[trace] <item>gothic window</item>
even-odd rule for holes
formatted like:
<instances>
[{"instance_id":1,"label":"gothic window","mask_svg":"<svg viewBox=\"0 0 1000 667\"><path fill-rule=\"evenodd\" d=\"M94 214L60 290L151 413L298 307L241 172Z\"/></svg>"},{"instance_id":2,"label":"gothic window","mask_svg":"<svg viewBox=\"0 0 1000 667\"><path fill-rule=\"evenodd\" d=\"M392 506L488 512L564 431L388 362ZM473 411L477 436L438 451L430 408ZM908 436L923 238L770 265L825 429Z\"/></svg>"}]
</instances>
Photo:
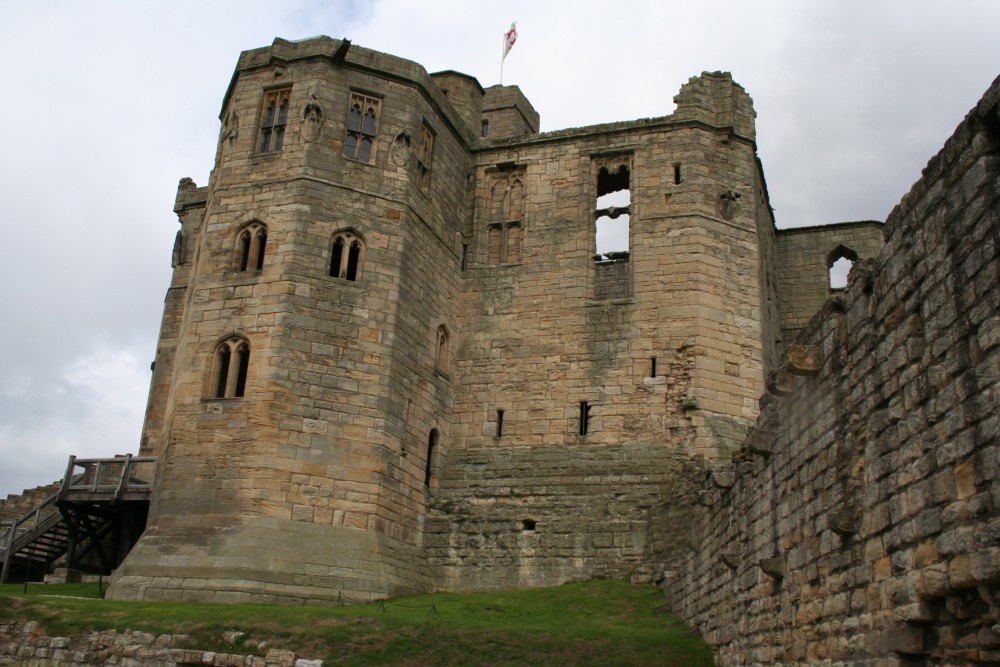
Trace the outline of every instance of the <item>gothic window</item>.
<instances>
[{"instance_id":1,"label":"gothic window","mask_svg":"<svg viewBox=\"0 0 1000 667\"><path fill-rule=\"evenodd\" d=\"M522 247L524 208L524 188L521 179L517 176L502 175L495 183L490 194L490 225L487 232L487 259L489 264L507 264L520 262L522 257Z\"/></svg>"},{"instance_id":2,"label":"gothic window","mask_svg":"<svg viewBox=\"0 0 1000 667\"><path fill-rule=\"evenodd\" d=\"M434 135L427 126L422 126L421 142L417 152L417 178L418 186L425 191L429 185L431 164L433 153Z\"/></svg>"},{"instance_id":3,"label":"gothic window","mask_svg":"<svg viewBox=\"0 0 1000 667\"><path fill-rule=\"evenodd\" d=\"M360 268L363 257L363 242L354 232L344 231L336 234L333 239L329 272L330 276L351 281L357 281L360 273Z\"/></svg>"},{"instance_id":4,"label":"gothic window","mask_svg":"<svg viewBox=\"0 0 1000 667\"><path fill-rule=\"evenodd\" d=\"M504 229L502 224L496 224L490 226L488 230L487 251L488 262L491 264L497 264L501 263L503 243Z\"/></svg>"},{"instance_id":5,"label":"gothic window","mask_svg":"<svg viewBox=\"0 0 1000 667\"><path fill-rule=\"evenodd\" d=\"M266 227L259 223L252 223L243 229L238 238L238 256L237 265L239 271L257 271L262 270L267 237Z\"/></svg>"},{"instance_id":6,"label":"gothic window","mask_svg":"<svg viewBox=\"0 0 1000 667\"><path fill-rule=\"evenodd\" d=\"M506 230L507 234L506 239L506 254L505 261L509 263L515 263L521 261L521 246L522 228L520 223L515 222L507 223Z\"/></svg>"},{"instance_id":7,"label":"gothic window","mask_svg":"<svg viewBox=\"0 0 1000 667\"><path fill-rule=\"evenodd\" d=\"M232 337L222 342L217 348L215 356L215 378L214 397L219 398L234 398L244 396L246 386L249 363L250 348L246 340L238 337Z\"/></svg>"},{"instance_id":8,"label":"gothic window","mask_svg":"<svg viewBox=\"0 0 1000 667\"><path fill-rule=\"evenodd\" d=\"M505 219L504 211L507 188L507 182L504 180L495 183L491 193L491 198L490 221L501 221Z\"/></svg>"},{"instance_id":9,"label":"gothic window","mask_svg":"<svg viewBox=\"0 0 1000 667\"><path fill-rule=\"evenodd\" d=\"M449 340L449 334L447 329L443 324L437 328L435 342L435 370L442 373L447 373L449 370L449 359L450 355Z\"/></svg>"},{"instance_id":10,"label":"gothic window","mask_svg":"<svg viewBox=\"0 0 1000 667\"><path fill-rule=\"evenodd\" d=\"M508 196L508 211L505 219L512 221L519 221L523 219L524 213L524 206L523 185L520 179L515 178L511 183Z\"/></svg>"},{"instance_id":11,"label":"gothic window","mask_svg":"<svg viewBox=\"0 0 1000 667\"><path fill-rule=\"evenodd\" d=\"M347 123L347 132L344 145L344 155L364 162L369 162L373 156L380 103L377 99L352 93Z\"/></svg>"},{"instance_id":12,"label":"gothic window","mask_svg":"<svg viewBox=\"0 0 1000 667\"><path fill-rule=\"evenodd\" d=\"M272 91L267 93L264 99L262 115L260 152L265 153L282 151L289 107L290 89L285 89Z\"/></svg>"},{"instance_id":13,"label":"gothic window","mask_svg":"<svg viewBox=\"0 0 1000 667\"><path fill-rule=\"evenodd\" d=\"M848 275L853 265L858 259L858 255L856 251L844 245L839 245L827 255L826 262L829 280L829 286L831 290L842 289L846 287Z\"/></svg>"}]
</instances>

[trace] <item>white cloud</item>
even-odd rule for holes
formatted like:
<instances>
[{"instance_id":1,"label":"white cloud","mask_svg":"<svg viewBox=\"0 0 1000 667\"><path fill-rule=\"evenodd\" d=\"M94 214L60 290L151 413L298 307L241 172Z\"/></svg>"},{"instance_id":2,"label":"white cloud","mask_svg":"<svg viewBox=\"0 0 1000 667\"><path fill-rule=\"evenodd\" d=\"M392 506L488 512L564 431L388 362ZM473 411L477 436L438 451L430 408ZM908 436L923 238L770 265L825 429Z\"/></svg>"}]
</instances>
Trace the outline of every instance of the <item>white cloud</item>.
<instances>
[{"instance_id":1,"label":"white cloud","mask_svg":"<svg viewBox=\"0 0 1000 667\"><path fill-rule=\"evenodd\" d=\"M0 469L0 489L12 492L28 487L47 483L62 476L69 456L73 454L89 458L136 453L150 375L148 363L141 361L142 350L153 345L150 339L122 349L97 348L71 362L63 372L54 374L43 371L32 375L20 374L13 383L5 383L0 393L4 405L0 409L0 457L5 463Z\"/></svg>"}]
</instances>

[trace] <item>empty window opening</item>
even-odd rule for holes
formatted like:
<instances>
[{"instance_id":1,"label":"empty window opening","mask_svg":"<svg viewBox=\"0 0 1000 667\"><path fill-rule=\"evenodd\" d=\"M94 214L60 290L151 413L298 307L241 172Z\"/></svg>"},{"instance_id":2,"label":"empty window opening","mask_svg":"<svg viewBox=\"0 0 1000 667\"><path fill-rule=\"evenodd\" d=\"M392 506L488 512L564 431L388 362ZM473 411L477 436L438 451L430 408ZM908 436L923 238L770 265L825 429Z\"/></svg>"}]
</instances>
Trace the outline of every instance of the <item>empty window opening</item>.
<instances>
[{"instance_id":1,"label":"empty window opening","mask_svg":"<svg viewBox=\"0 0 1000 667\"><path fill-rule=\"evenodd\" d=\"M853 265L858 259L857 253L849 247L840 245L828 254L826 263L828 271L830 289L842 289L846 287L848 275Z\"/></svg>"},{"instance_id":2,"label":"empty window opening","mask_svg":"<svg viewBox=\"0 0 1000 667\"><path fill-rule=\"evenodd\" d=\"M338 236L334 240L331 255L330 275L334 277L340 277L341 273L341 268L343 257L344 243L344 239Z\"/></svg>"},{"instance_id":3,"label":"empty window opening","mask_svg":"<svg viewBox=\"0 0 1000 667\"><path fill-rule=\"evenodd\" d=\"M351 232L340 232L334 236L331 248L331 256L329 268L329 276L350 281L358 281L364 250L363 242Z\"/></svg>"},{"instance_id":4,"label":"empty window opening","mask_svg":"<svg viewBox=\"0 0 1000 667\"><path fill-rule=\"evenodd\" d=\"M348 114L347 129L344 146L344 155L351 158L366 162L370 161L373 153L376 136L376 129L380 104L379 100L365 96L356 94L351 96L351 103Z\"/></svg>"},{"instance_id":5,"label":"empty window opening","mask_svg":"<svg viewBox=\"0 0 1000 667\"><path fill-rule=\"evenodd\" d=\"M349 245L347 266L345 274L345 278L350 281L356 281L361 252L361 246L359 241L355 240Z\"/></svg>"},{"instance_id":6,"label":"empty window opening","mask_svg":"<svg viewBox=\"0 0 1000 667\"><path fill-rule=\"evenodd\" d=\"M257 270L262 270L267 237L266 227L258 223L253 223L245 228L239 235L238 250L238 271Z\"/></svg>"},{"instance_id":7,"label":"empty window opening","mask_svg":"<svg viewBox=\"0 0 1000 667\"><path fill-rule=\"evenodd\" d=\"M225 341L219 345L215 357L216 369L215 398L234 398L244 396L247 380L249 364L249 345L244 339L234 337Z\"/></svg>"},{"instance_id":8,"label":"empty window opening","mask_svg":"<svg viewBox=\"0 0 1000 667\"><path fill-rule=\"evenodd\" d=\"M601 256L597 261L624 261L628 259L629 249L629 231L631 202L629 184L629 168L625 165L620 165L610 171L604 165L597 171L597 197L595 209L595 245L597 254Z\"/></svg>"},{"instance_id":9,"label":"empty window opening","mask_svg":"<svg viewBox=\"0 0 1000 667\"><path fill-rule=\"evenodd\" d=\"M268 92L264 100L261 127L261 140L260 153L276 152L282 150L289 107L290 89L285 89Z\"/></svg>"},{"instance_id":10,"label":"empty window opening","mask_svg":"<svg viewBox=\"0 0 1000 667\"><path fill-rule=\"evenodd\" d=\"M655 356L650 358L650 377L656 378L657 373L657 360Z\"/></svg>"},{"instance_id":11,"label":"empty window opening","mask_svg":"<svg viewBox=\"0 0 1000 667\"><path fill-rule=\"evenodd\" d=\"M522 531L527 532L535 532L537 523L536 520L528 518L522 520Z\"/></svg>"},{"instance_id":12,"label":"empty window opening","mask_svg":"<svg viewBox=\"0 0 1000 667\"><path fill-rule=\"evenodd\" d=\"M846 287L847 283L847 277L853 265L853 261L843 257L831 264L829 271L830 289L841 289Z\"/></svg>"},{"instance_id":13,"label":"empty window opening","mask_svg":"<svg viewBox=\"0 0 1000 667\"><path fill-rule=\"evenodd\" d=\"M589 428L590 415L591 407L587 401L581 401L579 407L579 435L583 436L587 435Z\"/></svg>"},{"instance_id":14,"label":"empty window opening","mask_svg":"<svg viewBox=\"0 0 1000 667\"><path fill-rule=\"evenodd\" d=\"M674 184L677 185L681 184L682 176L681 167L681 163L677 162L673 166Z\"/></svg>"},{"instance_id":15,"label":"empty window opening","mask_svg":"<svg viewBox=\"0 0 1000 667\"><path fill-rule=\"evenodd\" d=\"M504 409L497 409L496 430L496 436L499 437L503 435L503 431Z\"/></svg>"},{"instance_id":16,"label":"empty window opening","mask_svg":"<svg viewBox=\"0 0 1000 667\"><path fill-rule=\"evenodd\" d=\"M425 467L424 476L424 486L428 488L431 486L432 478L432 462L434 453L438 443L438 433L437 429L432 429L429 434Z\"/></svg>"},{"instance_id":17,"label":"empty window opening","mask_svg":"<svg viewBox=\"0 0 1000 667\"><path fill-rule=\"evenodd\" d=\"M467 242L462 244L461 265L461 271L465 271L467 267L468 250L468 246Z\"/></svg>"},{"instance_id":18,"label":"empty window opening","mask_svg":"<svg viewBox=\"0 0 1000 667\"><path fill-rule=\"evenodd\" d=\"M488 137L489 131L489 122L487 119L483 119L481 123L481 137L485 138Z\"/></svg>"}]
</instances>

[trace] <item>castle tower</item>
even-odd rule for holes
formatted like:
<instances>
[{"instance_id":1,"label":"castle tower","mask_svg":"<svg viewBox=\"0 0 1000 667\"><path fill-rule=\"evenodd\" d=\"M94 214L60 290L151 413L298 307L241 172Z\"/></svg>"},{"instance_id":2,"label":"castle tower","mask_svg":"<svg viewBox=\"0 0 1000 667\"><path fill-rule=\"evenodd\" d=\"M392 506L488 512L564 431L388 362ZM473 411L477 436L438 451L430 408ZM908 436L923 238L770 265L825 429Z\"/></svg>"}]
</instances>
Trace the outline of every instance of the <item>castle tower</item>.
<instances>
[{"instance_id":1,"label":"castle tower","mask_svg":"<svg viewBox=\"0 0 1000 667\"><path fill-rule=\"evenodd\" d=\"M469 128L436 84L415 64L324 38L295 43L277 39L271 47L243 52L223 104L222 125L215 167L207 189L182 180L176 205L181 221L144 435L143 453L161 457L150 527L117 576L111 594L118 597L214 599L363 599L431 587L431 578L419 551L426 482L449 436L453 390L450 375L456 333Z\"/></svg>"},{"instance_id":2,"label":"castle tower","mask_svg":"<svg viewBox=\"0 0 1000 667\"><path fill-rule=\"evenodd\" d=\"M775 362L780 327L772 275L775 232L755 148L752 100L726 73L707 73L683 86L672 116L539 134L538 114L516 85L483 88L471 77L451 71L430 75L417 64L324 37L243 52L225 99L215 168L206 188L182 179L175 206L180 221L141 450L160 459L148 530L116 575L109 593L115 598L301 601L372 598L414 590L540 585L589 576L626 574L668 557L681 523L661 511L665 503L686 503L693 459L725 459L756 415L764 378Z\"/></svg>"},{"instance_id":3,"label":"castle tower","mask_svg":"<svg viewBox=\"0 0 1000 667\"><path fill-rule=\"evenodd\" d=\"M725 73L707 73L683 86L672 116L492 140L488 136L473 154L476 189L460 328L462 338L450 448L425 539L431 561L446 588L499 588L553 584L594 576L623 576L665 561L683 533L683 519L666 518L692 501L685 491L692 459L727 460L755 418L766 372L774 368L779 335L773 275L774 228L762 175L755 154L754 113L749 96Z\"/></svg>"}]
</instances>

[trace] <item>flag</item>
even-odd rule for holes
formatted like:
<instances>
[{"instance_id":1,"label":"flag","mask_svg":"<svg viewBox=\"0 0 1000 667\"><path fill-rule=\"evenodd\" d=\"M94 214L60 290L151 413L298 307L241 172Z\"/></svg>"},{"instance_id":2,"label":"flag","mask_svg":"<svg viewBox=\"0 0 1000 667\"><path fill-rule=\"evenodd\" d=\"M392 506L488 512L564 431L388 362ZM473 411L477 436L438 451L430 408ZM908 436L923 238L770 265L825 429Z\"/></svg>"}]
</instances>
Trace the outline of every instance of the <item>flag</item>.
<instances>
[{"instance_id":1,"label":"flag","mask_svg":"<svg viewBox=\"0 0 1000 667\"><path fill-rule=\"evenodd\" d=\"M503 59L505 59L513 46L517 38L516 22L512 22L510 29L505 34Z\"/></svg>"}]
</instances>

